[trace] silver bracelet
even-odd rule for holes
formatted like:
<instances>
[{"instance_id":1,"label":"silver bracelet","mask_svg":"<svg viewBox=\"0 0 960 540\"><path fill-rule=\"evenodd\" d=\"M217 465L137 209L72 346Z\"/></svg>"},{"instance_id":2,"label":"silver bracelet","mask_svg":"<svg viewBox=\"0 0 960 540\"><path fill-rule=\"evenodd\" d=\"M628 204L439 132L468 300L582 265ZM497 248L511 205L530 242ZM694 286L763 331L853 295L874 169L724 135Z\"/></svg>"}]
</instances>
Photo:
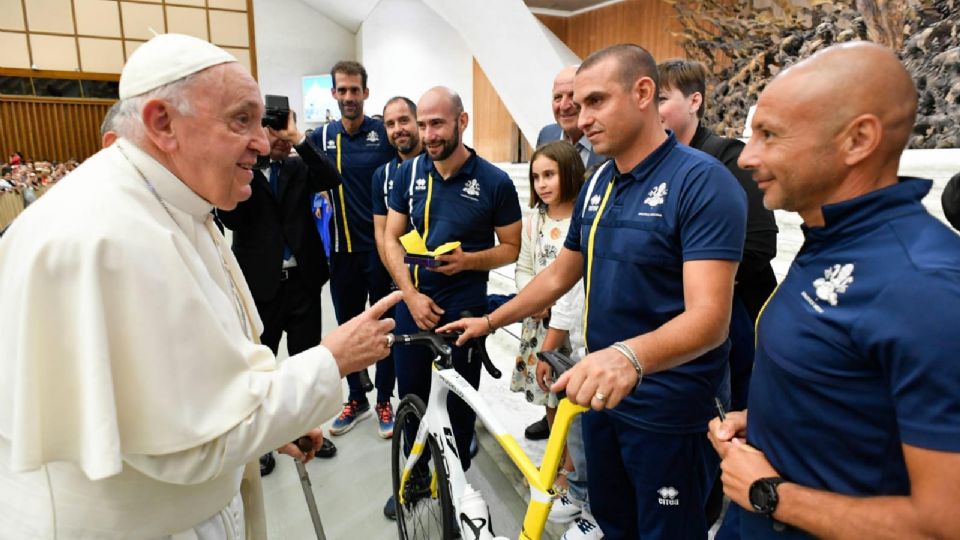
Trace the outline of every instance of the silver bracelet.
<instances>
[{"instance_id":1,"label":"silver bracelet","mask_svg":"<svg viewBox=\"0 0 960 540\"><path fill-rule=\"evenodd\" d=\"M643 368L637 356L631 348L626 343L622 342L617 342L611 345L612 349L616 350L622 354L631 362L637 373L638 379L635 388L641 384L643 377Z\"/></svg>"}]
</instances>

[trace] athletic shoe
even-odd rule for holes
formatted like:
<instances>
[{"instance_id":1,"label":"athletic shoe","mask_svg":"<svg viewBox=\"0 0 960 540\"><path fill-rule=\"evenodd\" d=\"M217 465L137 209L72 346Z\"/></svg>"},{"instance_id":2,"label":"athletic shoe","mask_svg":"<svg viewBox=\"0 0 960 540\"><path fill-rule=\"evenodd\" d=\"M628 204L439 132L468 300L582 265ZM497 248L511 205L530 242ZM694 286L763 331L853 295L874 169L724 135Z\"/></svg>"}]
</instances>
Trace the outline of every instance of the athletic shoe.
<instances>
[{"instance_id":1,"label":"athletic shoe","mask_svg":"<svg viewBox=\"0 0 960 540\"><path fill-rule=\"evenodd\" d=\"M555 498L548 516L548 521L555 523L565 524L570 522L581 515L582 509L581 505L571 498L568 494L564 493Z\"/></svg>"},{"instance_id":2,"label":"athletic shoe","mask_svg":"<svg viewBox=\"0 0 960 540\"><path fill-rule=\"evenodd\" d=\"M394 416L392 407L390 401L385 402L378 402L375 406L376 413L378 418L378 430L379 436L385 439L388 439L392 437L394 428Z\"/></svg>"},{"instance_id":3,"label":"athletic shoe","mask_svg":"<svg viewBox=\"0 0 960 540\"><path fill-rule=\"evenodd\" d=\"M550 429L545 415L543 418L526 427L524 435L529 440L544 440L549 437Z\"/></svg>"},{"instance_id":4,"label":"athletic shoe","mask_svg":"<svg viewBox=\"0 0 960 540\"><path fill-rule=\"evenodd\" d=\"M396 503L395 496L391 495L386 502L383 509L383 513L385 517L391 520L396 520Z\"/></svg>"},{"instance_id":5,"label":"athletic shoe","mask_svg":"<svg viewBox=\"0 0 960 540\"><path fill-rule=\"evenodd\" d=\"M603 534L592 515L583 510L581 517L577 517L561 538L561 540L602 540Z\"/></svg>"},{"instance_id":6,"label":"athletic shoe","mask_svg":"<svg viewBox=\"0 0 960 540\"><path fill-rule=\"evenodd\" d=\"M357 422L371 415L370 407L368 402L361 404L356 400L351 400L344 404L342 411L329 430L331 435L341 435L352 429Z\"/></svg>"}]
</instances>

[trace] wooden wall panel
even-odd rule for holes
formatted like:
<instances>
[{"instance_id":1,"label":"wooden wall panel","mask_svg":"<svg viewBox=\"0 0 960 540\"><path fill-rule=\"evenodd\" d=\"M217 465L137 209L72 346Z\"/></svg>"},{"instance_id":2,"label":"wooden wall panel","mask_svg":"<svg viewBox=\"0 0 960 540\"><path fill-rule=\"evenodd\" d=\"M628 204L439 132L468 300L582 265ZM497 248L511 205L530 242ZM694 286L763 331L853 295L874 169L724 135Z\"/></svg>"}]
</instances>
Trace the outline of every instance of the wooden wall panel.
<instances>
[{"instance_id":1,"label":"wooden wall panel","mask_svg":"<svg viewBox=\"0 0 960 540\"><path fill-rule=\"evenodd\" d=\"M642 46L652 53L658 61L673 57L682 57L684 52L671 32L680 30L672 6L660 0L628 0L568 18L565 38L561 38L579 57L585 58L598 49L618 43L635 43Z\"/></svg>"},{"instance_id":2,"label":"wooden wall panel","mask_svg":"<svg viewBox=\"0 0 960 540\"><path fill-rule=\"evenodd\" d=\"M474 117L470 119L473 126L473 140L475 149L479 155L490 161L496 162L513 161L516 150L516 144L512 144L512 133L516 130L512 117L501 100L476 60L473 60L473 85Z\"/></svg>"},{"instance_id":3,"label":"wooden wall panel","mask_svg":"<svg viewBox=\"0 0 960 540\"><path fill-rule=\"evenodd\" d=\"M660 0L628 0L571 17L560 17L538 14L534 15L576 54L582 58L603 47L624 42L636 43L648 49L658 61L674 57L683 57L683 51L670 31L679 29L672 6ZM478 65L474 60L474 116L472 120L475 147L480 155L492 161L513 161L519 156L522 161L529 153L529 147L518 142L517 129L510 114ZM549 100L549 96L544 96L545 103Z\"/></svg>"},{"instance_id":4,"label":"wooden wall panel","mask_svg":"<svg viewBox=\"0 0 960 540\"><path fill-rule=\"evenodd\" d=\"M569 17L550 16L550 15L535 14L535 17L542 23L562 41L566 44Z\"/></svg>"},{"instance_id":5,"label":"wooden wall panel","mask_svg":"<svg viewBox=\"0 0 960 540\"><path fill-rule=\"evenodd\" d=\"M101 146L99 132L100 123L113 102L108 100L0 96L0 155L5 157L16 151L21 151L29 158L37 160L53 160L64 161L70 158L85 159L99 150Z\"/></svg>"}]
</instances>

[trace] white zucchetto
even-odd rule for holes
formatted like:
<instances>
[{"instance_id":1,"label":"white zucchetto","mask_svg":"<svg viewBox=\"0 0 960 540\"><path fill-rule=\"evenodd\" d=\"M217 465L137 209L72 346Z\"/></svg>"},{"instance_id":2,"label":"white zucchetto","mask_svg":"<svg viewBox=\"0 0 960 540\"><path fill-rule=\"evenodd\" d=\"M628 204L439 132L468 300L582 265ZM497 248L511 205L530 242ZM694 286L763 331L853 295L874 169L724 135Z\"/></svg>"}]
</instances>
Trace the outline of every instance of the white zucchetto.
<instances>
[{"instance_id":1,"label":"white zucchetto","mask_svg":"<svg viewBox=\"0 0 960 540\"><path fill-rule=\"evenodd\" d=\"M122 71L119 83L119 96L121 100L140 95L198 72L215 65L238 61L231 54L208 42L192 36L171 33L158 35L142 45L130 56Z\"/></svg>"}]
</instances>

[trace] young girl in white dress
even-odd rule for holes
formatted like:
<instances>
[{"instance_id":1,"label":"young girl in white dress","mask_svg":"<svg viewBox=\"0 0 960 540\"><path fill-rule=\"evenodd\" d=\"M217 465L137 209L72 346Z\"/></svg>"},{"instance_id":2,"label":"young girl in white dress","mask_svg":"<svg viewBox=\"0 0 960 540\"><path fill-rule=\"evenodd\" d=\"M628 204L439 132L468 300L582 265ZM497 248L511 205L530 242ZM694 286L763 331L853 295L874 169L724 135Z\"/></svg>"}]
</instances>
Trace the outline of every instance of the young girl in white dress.
<instances>
[{"instance_id":1,"label":"young girl in white dress","mask_svg":"<svg viewBox=\"0 0 960 540\"><path fill-rule=\"evenodd\" d=\"M532 210L525 218L522 225L521 246L515 273L516 284L519 291L556 258L566 237L575 200L584 181L584 166L576 149L567 141L555 141L543 145L534 152L530 162L530 205ZM557 405L556 395L549 394L545 368L538 374L536 353L541 350L558 350L570 354L570 345L567 333L572 319L580 320L580 314L552 313L549 309L523 321L520 348L511 380L511 390L524 393L527 401L537 405L545 405L548 423L552 425ZM551 317L564 324L547 324ZM577 287L566 294L577 295ZM552 310L565 303L562 298Z\"/></svg>"}]
</instances>

